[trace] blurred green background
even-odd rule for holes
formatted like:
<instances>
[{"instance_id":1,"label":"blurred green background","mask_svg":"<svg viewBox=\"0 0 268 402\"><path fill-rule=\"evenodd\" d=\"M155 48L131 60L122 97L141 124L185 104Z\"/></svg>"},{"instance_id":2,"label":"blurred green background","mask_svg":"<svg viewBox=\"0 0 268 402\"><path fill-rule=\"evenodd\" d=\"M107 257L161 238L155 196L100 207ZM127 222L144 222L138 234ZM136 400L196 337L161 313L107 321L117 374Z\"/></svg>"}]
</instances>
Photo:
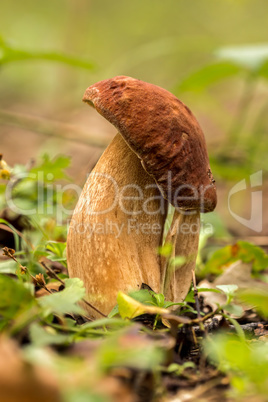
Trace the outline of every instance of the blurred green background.
<instances>
[{"instance_id":1,"label":"blurred green background","mask_svg":"<svg viewBox=\"0 0 268 402\"><path fill-rule=\"evenodd\" d=\"M114 128L96 113L81 102L85 89L94 82L117 75L129 75L161 86L171 91L192 109L204 130L207 140L212 167L219 191L218 215L235 236L255 236L257 242L266 243L264 238L268 231L268 215L265 211L265 204L268 199L268 188L266 181L268 143L266 134L268 123L268 33L267 28L268 2L264 0L176 0L96 1L82 0L34 1L2 0L0 18L0 129L1 151L9 165L17 163L25 164L46 152L53 156L60 153L70 155L72 162L69 173L80 186L115 132ZM244 178L249 182L249 175L263 169L263 231L257 233L239 223L232 217L228 208L228 194L233 185ZM250 214L250 189L234 196L232 200L232 211L248 219Z\"/></svg>"}]
</instances>

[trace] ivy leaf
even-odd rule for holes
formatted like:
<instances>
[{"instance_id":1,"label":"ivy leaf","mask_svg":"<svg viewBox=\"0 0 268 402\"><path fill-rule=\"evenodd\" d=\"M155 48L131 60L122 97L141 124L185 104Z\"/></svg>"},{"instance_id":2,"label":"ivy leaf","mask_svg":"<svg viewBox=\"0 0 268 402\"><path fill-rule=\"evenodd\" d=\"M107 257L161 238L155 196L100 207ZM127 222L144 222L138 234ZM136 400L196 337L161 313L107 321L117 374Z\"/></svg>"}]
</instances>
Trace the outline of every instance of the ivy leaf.
<instances>
[{"instance_id":1,"label":"ivy leaf","mask_svg":"<svg viewBox=\"0 0 268 402\"><path fill-rule=\"evenodd\" d=\"M54 313L62 315L67 313L84 314L83 309L79 305L75 304L82 299L85 295L85 289L83 283L80 279L77 278L65 279L65 290L51 294L47 296L44 296L37 301L43 309L46 314Z\"/></svg>"}]
</instances>

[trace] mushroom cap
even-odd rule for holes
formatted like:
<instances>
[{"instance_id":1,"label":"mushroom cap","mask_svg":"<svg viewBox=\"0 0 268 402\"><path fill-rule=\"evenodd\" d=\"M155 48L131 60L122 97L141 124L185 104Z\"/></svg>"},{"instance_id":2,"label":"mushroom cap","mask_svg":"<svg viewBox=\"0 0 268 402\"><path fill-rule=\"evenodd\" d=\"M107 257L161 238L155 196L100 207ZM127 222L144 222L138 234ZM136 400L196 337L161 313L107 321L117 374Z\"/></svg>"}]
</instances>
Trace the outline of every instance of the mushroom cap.
<instances>
[{"instance_id":1,"label":"mushroom cap","mask_svg":"<svg viewBox=\"0 0 268 402\"><path fill-rule=\"evenodd\" d=\"M184 209L194 209L203 212L209 212L215 209L217 201L215 182L211 173L204 135L200 126L190 109L171 93L158 86L125 76L118 76L111 79L104 80L90 86L84 94L83 101L94 107L100 114L116 127L134 153L139 157L144 168L155 180L164 198L176 207Z\"/></svg>"}]
</instances>

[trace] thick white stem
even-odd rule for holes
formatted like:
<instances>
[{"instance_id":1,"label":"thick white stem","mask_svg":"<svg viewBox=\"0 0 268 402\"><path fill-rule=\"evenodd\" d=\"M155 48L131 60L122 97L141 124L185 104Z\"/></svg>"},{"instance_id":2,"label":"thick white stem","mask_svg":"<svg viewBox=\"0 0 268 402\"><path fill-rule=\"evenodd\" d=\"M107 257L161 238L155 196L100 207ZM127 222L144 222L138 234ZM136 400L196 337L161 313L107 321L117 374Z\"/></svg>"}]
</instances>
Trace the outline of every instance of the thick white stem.
<instances>
[{"instance_id":1,"label":"thick white stem","mask_svg":"<svg viewBox=\"0 0 268 402\"><path fill-rule=\"evenodd\" d=\"M118 133L102 156L87 180L73 215L68 235L67 246L68 269L71 277L78 277L82 279L86 288L89 301L103 313L107 314L116 303L116 296L119 290L127 292L131 289L140 289L143 282L149 285L154 291L159 292L160 288L160 263L157 248L162 245L163 231L167 208L167 203L162 197L153 178L145 172L138 158L130 149ZM84 306L94 318L98 315Z\"/></svg>"},{"instance_id":2,"label":"thick white stem","mask_svg":"<svg viewBox=\"0 0 268 402\"><path fill-rule=\"evenodd\" d=\"M199 242L200 220L200 212L186 211L182 214L175 209L172 223L166 238L165 243L169 243L173 245L172 257L181 256L186 258L186 262L182 265L177 267L162 259L161 265L162 269L162 287L167 301L182 302L186 296L190 287L192 279L192 272L195 268Z\"/></svg>"}]
</instances>

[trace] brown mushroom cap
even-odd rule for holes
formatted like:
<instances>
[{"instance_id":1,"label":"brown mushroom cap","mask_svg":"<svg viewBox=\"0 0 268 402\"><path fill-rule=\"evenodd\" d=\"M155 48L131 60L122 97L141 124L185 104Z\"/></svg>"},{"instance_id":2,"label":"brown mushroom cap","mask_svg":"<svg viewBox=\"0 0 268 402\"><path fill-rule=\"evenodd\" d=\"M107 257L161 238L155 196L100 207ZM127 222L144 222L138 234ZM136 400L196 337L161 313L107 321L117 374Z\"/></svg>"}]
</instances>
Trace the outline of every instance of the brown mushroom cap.
<instances>
[{"instance_id":1,"label":"brown mushroom cap","mask_svg":"<svg viewBox=\"0 0 268 402\"><path fill-rule=\"evenodd\" d=\"M120 76L98 82L87 89L82 100L93 106L97 111L117 128L130 147L141 160L143 167L155 180L163 195L170 203L176 207L187 209L196 209L206 212L214 210L217 202L216 190L213 177L210 168L204 135L199 124L187 106L165 89L130 77Z\"/></svg>"}]
</instances>

